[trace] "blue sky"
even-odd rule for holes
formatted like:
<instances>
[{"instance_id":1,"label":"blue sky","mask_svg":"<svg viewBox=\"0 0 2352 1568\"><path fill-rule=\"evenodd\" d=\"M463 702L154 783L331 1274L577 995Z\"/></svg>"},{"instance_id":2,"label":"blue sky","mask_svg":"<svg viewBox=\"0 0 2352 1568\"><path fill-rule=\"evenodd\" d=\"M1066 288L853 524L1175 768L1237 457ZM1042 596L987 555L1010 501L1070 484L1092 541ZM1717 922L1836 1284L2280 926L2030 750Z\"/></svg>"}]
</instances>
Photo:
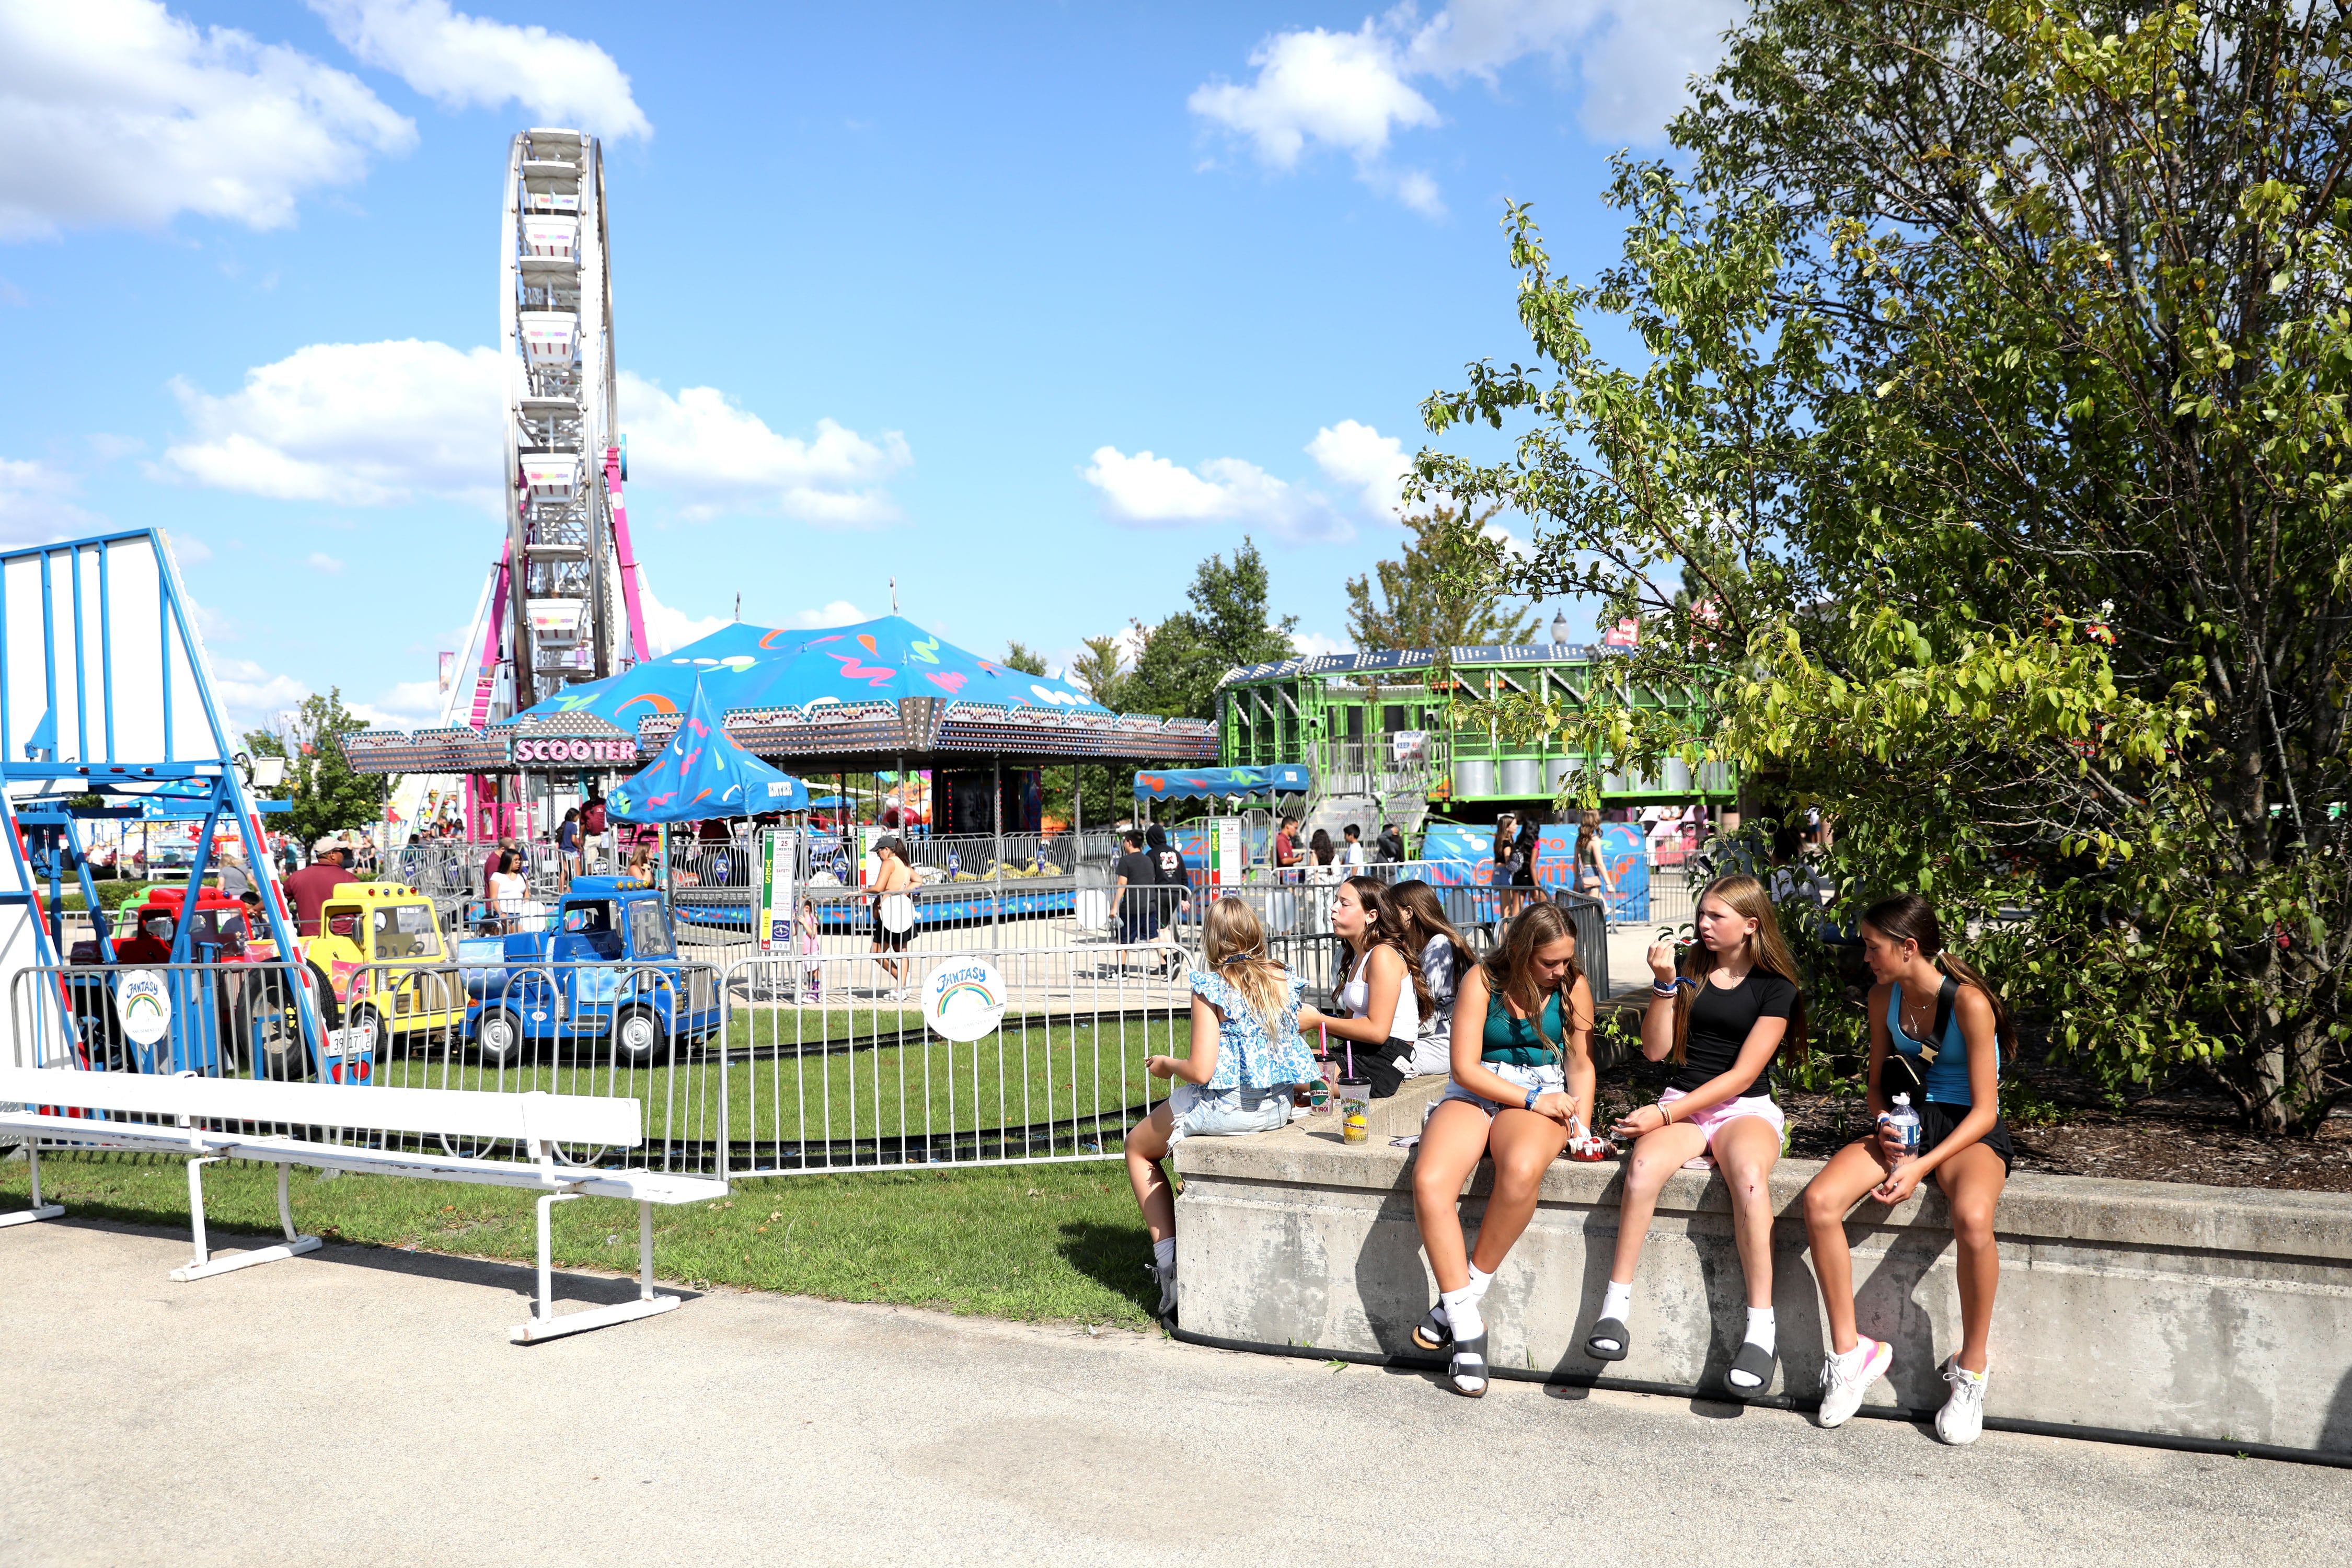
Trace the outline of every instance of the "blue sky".
<instances>
[{"instance_id":1,"label":"blue sky","mask_svg":"<svg viewBox=\"0 0 2352 1568\"><path fill-rule=\"evenodd\" d=\"M730 617L815 626L886 612L894 574L903 612L983 655L1015 637L1062 661L1084 638L1179 609L1195 562L1253 535L1308 647L1345 647L1343 580L1396 549L1395 475L1422 440L1417 405L1476 356L1523 357L1498 220L1505 198L1533 201L1564 268L1587 275L1612 255L1620 223L1597 202L1612 150L1654 147L1688 73L1710 64L1731 0L1475 0L1445 7L569 5L553 37L504 0L0 1L0 540L15 544L126 524L171 530L228 701L248 720L331 685L382 722L418 723L436 712L435 653L457 647L499 542L496 241L508 138L530 124L577 125L604 135L629 508L664 644Z\"/></svg>"}]
</instances>

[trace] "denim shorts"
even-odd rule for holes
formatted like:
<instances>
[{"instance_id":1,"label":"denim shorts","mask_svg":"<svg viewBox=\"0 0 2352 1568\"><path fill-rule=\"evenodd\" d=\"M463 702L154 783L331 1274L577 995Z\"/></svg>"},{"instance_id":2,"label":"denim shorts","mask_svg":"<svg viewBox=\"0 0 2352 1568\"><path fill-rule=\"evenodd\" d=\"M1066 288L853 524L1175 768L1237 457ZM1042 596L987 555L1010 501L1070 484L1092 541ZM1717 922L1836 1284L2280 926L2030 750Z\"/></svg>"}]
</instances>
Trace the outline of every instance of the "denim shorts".
<instances>
[{"instance_id":1,"label":"denim shorts","mask_svg":"<svg viewBox=\"0 0 2352 1568\"><path fill-rule=\"evenodd\" d=\"M1171 1148L1188 1136L1225 1137L1278 1130L1289 1124L1296 1086L1283 1085L1259 1089L1229 1088L1216 1090L1181 1081L1173 1086L1169 1103L1171 1110Z\"/></svg>"},{"instance_id":2,"label":"denim shorts","mask_svg":"<svg viewBox=\"0 0 2352 1568\"><path fill-rule=\"evenodd\" d=\"M1565 1092L1564 1068L1559 1063L1523 1065L1504 1061L1482 1062L1487 1069L1507 1081L1544 1093ZM1473 1104L1492 1118L1503 1107L1496 1102L1468 1091L1456 1081L1450 1081L1439 1101L1458 1100Z\"/></svg>"}]
</instances>

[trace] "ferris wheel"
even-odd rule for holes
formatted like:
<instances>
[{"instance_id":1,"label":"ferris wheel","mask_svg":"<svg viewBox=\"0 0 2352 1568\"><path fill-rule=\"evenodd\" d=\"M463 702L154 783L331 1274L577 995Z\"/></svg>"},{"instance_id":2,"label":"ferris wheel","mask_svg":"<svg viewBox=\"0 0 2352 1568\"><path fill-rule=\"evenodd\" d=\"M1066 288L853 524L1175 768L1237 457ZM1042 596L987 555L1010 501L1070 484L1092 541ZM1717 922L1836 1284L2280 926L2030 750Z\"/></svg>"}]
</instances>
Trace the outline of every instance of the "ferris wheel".
<instances>
[{"instance_id":1,"label":"ferris wheel","mask_svg":"<svg viewBox=\"0 0 2352 1568\"><path fill-rule=\"evenodd\" d=\"M500 236L500 335L506 364L506 548L494 619L517 712L578 682L611 676L648 657L623 495L626 450L617 425L607 215L599 142L575 130L534 129L516 134L511 144Z\"/></svg>"}]
</instances>

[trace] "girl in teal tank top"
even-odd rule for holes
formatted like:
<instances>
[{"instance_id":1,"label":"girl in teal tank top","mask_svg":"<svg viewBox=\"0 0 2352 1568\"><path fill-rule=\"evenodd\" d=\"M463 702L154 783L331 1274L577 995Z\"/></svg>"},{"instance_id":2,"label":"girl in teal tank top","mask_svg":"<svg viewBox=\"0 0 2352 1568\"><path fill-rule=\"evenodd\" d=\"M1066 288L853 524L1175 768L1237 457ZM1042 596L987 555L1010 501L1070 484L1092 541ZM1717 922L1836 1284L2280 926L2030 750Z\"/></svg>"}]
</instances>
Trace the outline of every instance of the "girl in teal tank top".
<instances>
[{"instance_id":1,"label":"girl in teal tank top","mask_svg":"<svg viewBox=\"0 0 2352 1568\"><path fill-rule=\"evenodd\" d=\"M1852 1416L1874 1381L1890 1373L1893 1344L1860 1333L1845 1223L1846 1213L1864 1196L1890 1206L1907 1201L1923 1180L1932 1177L1945 1194L1954 1237L1961 1311L1961 1342L1941 1371L1952 1392L1934 1423L1937 1436L1950 1445L1972 1442L1981 1430L1989 1363L1989 1334L2000 1268L1993 1219L2014 1152L1999 1113L1999 1067L2002 1047L2016 1047L2005 1009L1982 975L1946 949L1933 907L1916 895L1902 894L1871 905L1860 924L1865 960L1878 983L1870 1002L1869 1107L1881 1120L1881 1130L1837 1152L1808 1185L1803 1204L1814 1269L1829 1323L1829 1353L1822 1373L1821 1425L1834 1427ZM1936 1059L1926 1070L1916 1147L1907 1147L1885 1121L1890 1106L1882 1078L1890 1055L1917 1056L1935 1029L1938 995L1947 975L1958 983Z\"/></svg>"}]
</instances>

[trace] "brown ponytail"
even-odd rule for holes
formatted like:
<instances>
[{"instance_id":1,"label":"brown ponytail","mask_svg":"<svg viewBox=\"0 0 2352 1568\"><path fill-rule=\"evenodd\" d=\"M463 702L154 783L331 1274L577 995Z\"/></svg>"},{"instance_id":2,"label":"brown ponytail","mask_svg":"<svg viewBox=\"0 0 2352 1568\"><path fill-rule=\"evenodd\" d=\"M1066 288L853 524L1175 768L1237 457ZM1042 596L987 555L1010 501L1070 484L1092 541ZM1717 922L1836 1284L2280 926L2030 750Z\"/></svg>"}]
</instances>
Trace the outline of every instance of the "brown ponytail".
<instances>
[{"instance_id":1,"label":"brown ponytail","mask_svg":"<svg viewBox=\"0 0 2352 1568\"><path fill-rule=\"evenodd\" d=\"M2018 1045L2013 1023L2002 999L1974 967L1944 948L1938 919L1928 901L1914 893L1900 893L1877 901L1865 909L1861 921L1895 942L1916 942L1920 954L1962 984L1975 987L1985 995L1994 1010L1996 1042L2013 1058Z\"/></svg>"}]
</instances>

